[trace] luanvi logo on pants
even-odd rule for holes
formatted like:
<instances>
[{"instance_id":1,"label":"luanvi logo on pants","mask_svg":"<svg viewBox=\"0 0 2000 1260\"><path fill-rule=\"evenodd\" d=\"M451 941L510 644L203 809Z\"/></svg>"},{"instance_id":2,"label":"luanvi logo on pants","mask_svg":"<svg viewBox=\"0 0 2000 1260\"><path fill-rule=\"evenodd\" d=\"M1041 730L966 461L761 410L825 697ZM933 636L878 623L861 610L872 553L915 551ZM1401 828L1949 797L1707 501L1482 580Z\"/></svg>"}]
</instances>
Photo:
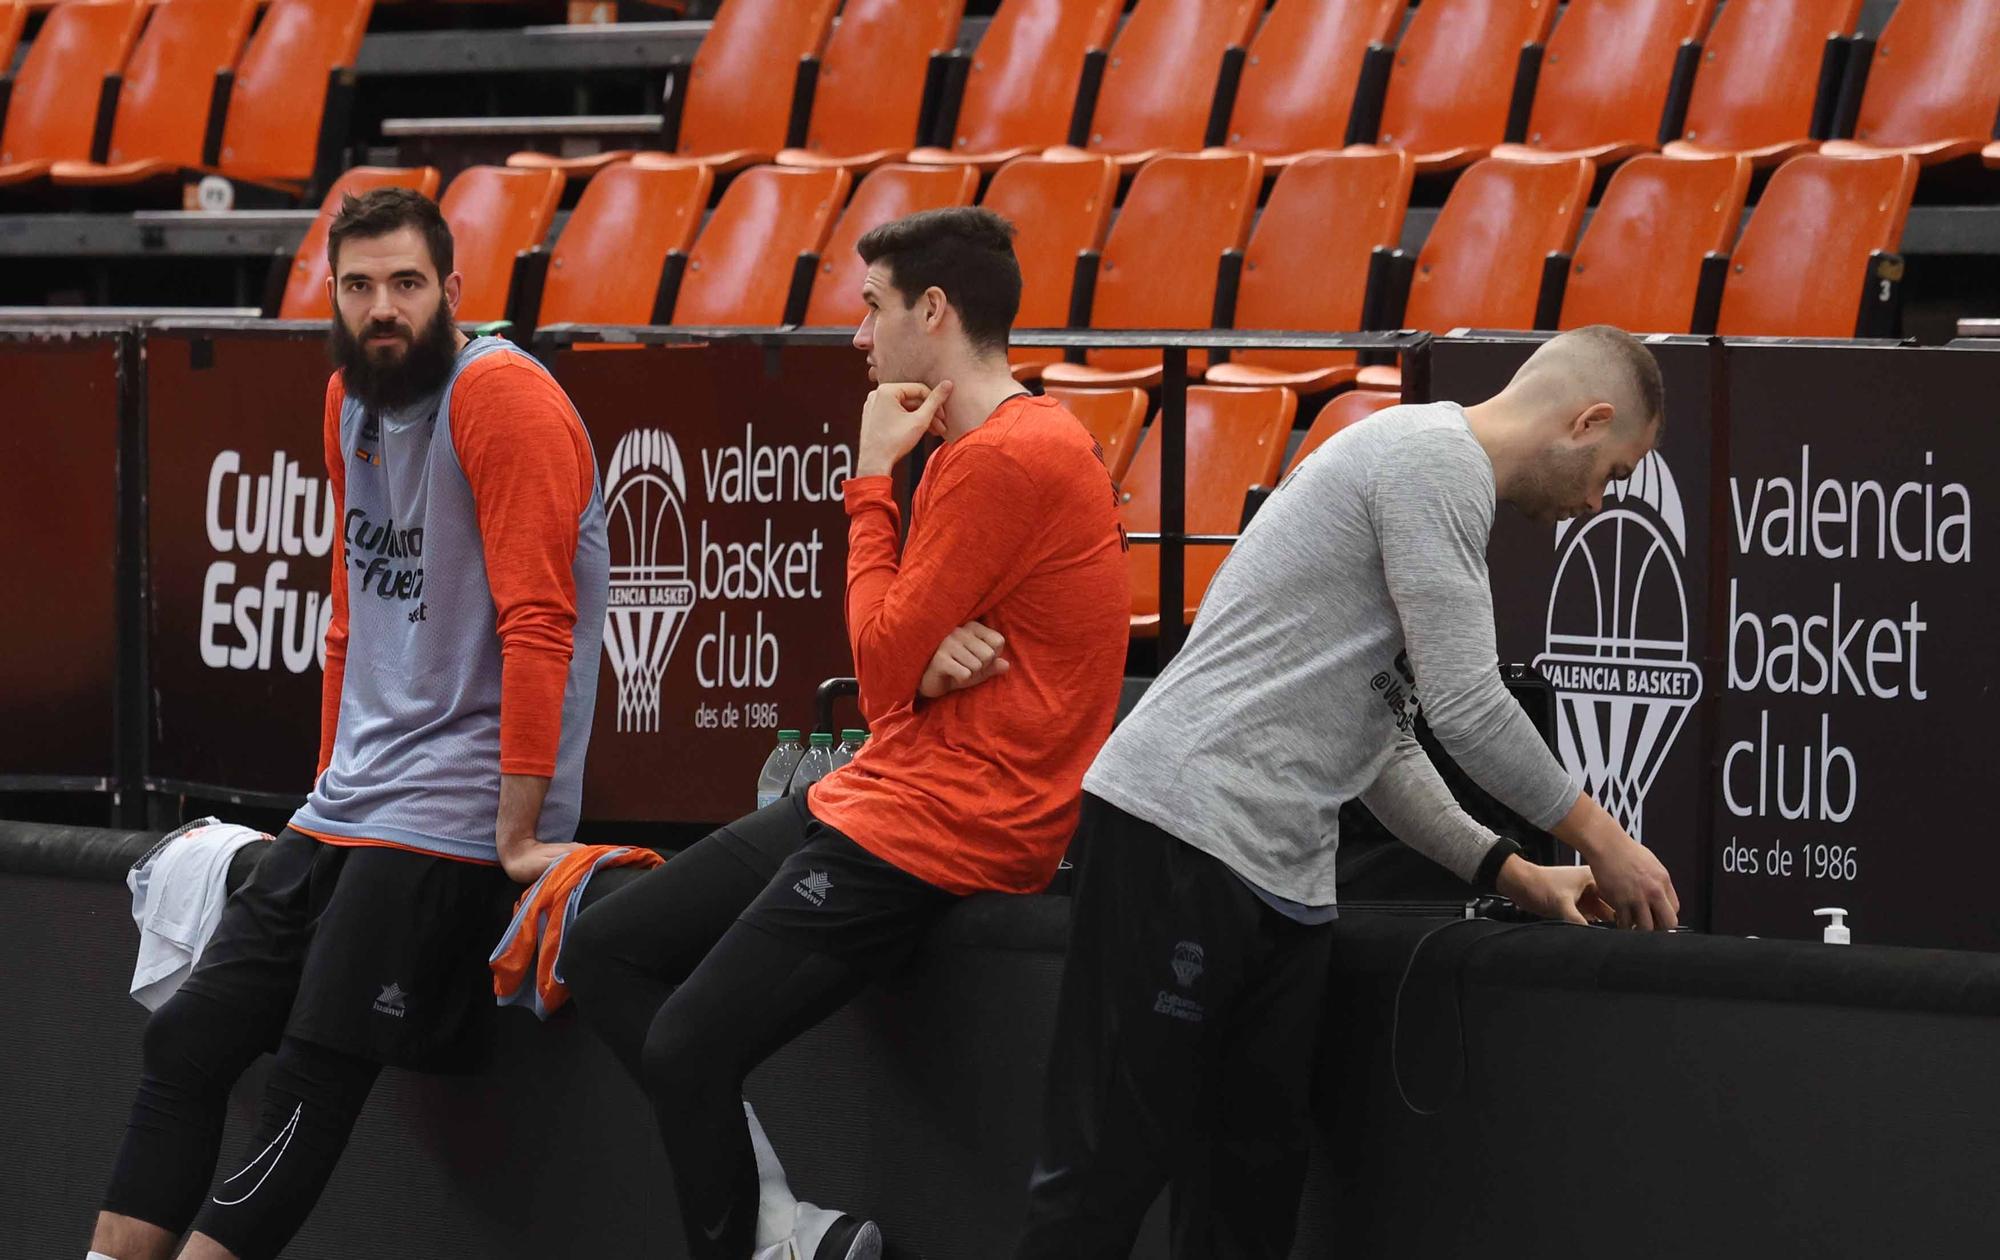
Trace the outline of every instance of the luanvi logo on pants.
<instances>
[{"instance_id":1,"label":"luanvi logo on pants","mask_svg":"<svg viewBox=\"0 0 2000 1260\"><path fill-rule=\"evenodd\" d=\"M372 1007L375 1012L402 1019L406 1014L406 1003L407 995L397 983L392 982L382 988Z\"/></svg>"},{"instance_id":2,"label":"luanvi logo on pants","mask_svg":"<svg viewBox=\"0 0 2000 1260\"><path fill-rule=\"evenodd\" d=\"M1546 621L1546 651L1534 662L1551 681L1560 702L1559 749L1568 769L1635 839L1643 840L1643 807L1646 794L1701 692L1701 669L1690 660L1690 616L1682 572L1687 546L1686 518L1674 478L1657 451L1643 458L1630 478L1606 487L1604 510L1589 518L1559 523L1554 539L1559 555Z\"/></svg>"},{"instance_id":3,"label":"luanvi logo on pants","mask_svg":"<svg viewBox=\"0 0 2000 1260\"><path fill-rule=\"evenodd\" d=\"M685 466L672 436L655 428L629 431L615 447L604 482L610 563L608 598L603 643L617 681L616 729L620 732L656 732L660 729L662 677L695 602L696 586L691 579L685 510L688 500Z\"/></svg>"},{"instance_id":4,"label":"luanvi logo on pants","mask_svg":"<svg viewBox=\"0 0 2000 1260\"><path fill-rule=\"evenodd\" d=\"M794 891L816 906L823 906L833 885L828 875L820 871L810 871L807 877L795 883Z\"/></svg>"}]
</instances>

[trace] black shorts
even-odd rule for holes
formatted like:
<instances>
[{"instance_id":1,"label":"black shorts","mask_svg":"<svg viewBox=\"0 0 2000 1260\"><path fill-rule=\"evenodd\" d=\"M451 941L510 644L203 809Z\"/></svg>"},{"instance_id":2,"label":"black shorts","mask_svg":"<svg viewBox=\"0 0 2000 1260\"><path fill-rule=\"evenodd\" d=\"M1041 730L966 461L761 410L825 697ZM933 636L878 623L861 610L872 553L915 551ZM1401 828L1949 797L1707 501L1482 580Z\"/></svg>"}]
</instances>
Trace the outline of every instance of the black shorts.
<instances>
[{"instance_id":1,"label":"black shorts","mask_svg":"<svg viewBox=\"0 0 2000 1260\"><path fill-rule=\"evenodd\" d=\"M844 834L813 817L803 793L797 793L722 828L713 837L767 880L766 886L739 915L741 921L798 946L848 963L870 977L879 978L906 962L930 926L958 897L872 854Z\"/></svg>"},{"instance_id":2,"label":"black shorts","mask_svg":"<svg viewBox=\"0 0 2000 1260\"><path fill-rule=\"evenodd\" d=\"M213 936L184 988L226 1005L258 1012L287 1011L283 1034L384 1064L433 1070L453 1067L473 1018L494 1005L487 959L508 922L517 889L501 869L393 848L326 844L288 827L271 845L250 879L229 899Z\"/></svg>"}]
</instances>

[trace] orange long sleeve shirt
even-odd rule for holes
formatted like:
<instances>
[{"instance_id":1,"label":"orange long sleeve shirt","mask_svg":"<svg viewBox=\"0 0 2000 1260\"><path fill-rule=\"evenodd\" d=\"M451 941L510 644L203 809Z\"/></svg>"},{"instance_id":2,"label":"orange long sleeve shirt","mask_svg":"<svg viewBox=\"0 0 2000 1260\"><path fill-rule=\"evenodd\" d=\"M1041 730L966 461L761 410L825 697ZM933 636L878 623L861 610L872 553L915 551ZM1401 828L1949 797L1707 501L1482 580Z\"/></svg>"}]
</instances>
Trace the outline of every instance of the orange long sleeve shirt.
<instances>
[{"instance_id":1,"label":"orange long sleeve shirt","mask_svg":"<svg viewBox=\"0 0 2000 1260\"><path fill-rule=\"evenodd\" d=\"M898 548L899 515L888 477L850 478L843 491L850 524L846 620L871 740L856 761L815 784L808 797L815 816L879 857L951 893L1039 891L1050 880L1075 829L1082 777L1111 728L1122 678L1128 632L1129 588L1114 491L1095 443L1077 420L1053 399L1021 396L1004 401L982 425L934 453L916 492L907 547ZM1010 671L933 701L918 698L918 684L945 635L974 619L1003 634Z\"/></svg>"}]
</instances>

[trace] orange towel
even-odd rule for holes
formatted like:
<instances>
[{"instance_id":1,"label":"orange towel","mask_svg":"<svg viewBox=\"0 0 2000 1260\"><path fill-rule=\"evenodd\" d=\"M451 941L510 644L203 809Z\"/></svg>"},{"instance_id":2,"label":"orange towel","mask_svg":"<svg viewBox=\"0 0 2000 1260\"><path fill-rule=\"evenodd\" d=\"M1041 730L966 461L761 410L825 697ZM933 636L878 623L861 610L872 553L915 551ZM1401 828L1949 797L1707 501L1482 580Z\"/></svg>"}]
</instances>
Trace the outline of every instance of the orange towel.
<instances>
[{"instance_id":1,"label":"orange towel","mask_svg":"<svg viewBox=\"0 0 2000 1260\"><path fill-rule=\"evenodd\" d=\"M649 868L661 864L663 858L651 849L602 845L582 845L551 865L518 899L512 921L490 957L496 1000L499 1005L527 1005L544 1020L568 1001L568 991L560 976L560 954L564 934L577 914L584 888L595 871L608 867L635 866Z\"/></svg>"}]
</instances>

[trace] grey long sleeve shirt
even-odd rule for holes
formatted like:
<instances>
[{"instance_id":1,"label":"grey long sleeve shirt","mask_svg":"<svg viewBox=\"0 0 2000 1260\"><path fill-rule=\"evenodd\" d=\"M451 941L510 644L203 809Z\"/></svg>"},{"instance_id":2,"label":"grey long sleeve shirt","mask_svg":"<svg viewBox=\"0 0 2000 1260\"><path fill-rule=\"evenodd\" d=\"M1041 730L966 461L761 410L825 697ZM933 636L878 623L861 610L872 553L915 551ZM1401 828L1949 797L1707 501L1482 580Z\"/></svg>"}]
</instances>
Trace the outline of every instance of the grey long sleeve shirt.
<instances>
[{"instance_id":1,"label":"grey long sleeve shirt","mask_svg":"<svg viewBox=\"0 0 2000 1260\"><path fill-rule=\"evenodd\" d=\"M1497 500L1492 464L1455 403L1389 408L1339 433L1300 465L1267 502L1212 581L1185 647L1105 745L1083 782L1086 791L1215 857L1257 887L1305 906L1333 905L1339 808L1357 797L1405 842L1469 881L1498 838L1459 809L1412 735L1421 686L1423 714L1453 759L1483 788L1538 827L1551 828L1575 804L1580 791L1499 679L1486 550Z\"/></svg>"}]
</instances>

